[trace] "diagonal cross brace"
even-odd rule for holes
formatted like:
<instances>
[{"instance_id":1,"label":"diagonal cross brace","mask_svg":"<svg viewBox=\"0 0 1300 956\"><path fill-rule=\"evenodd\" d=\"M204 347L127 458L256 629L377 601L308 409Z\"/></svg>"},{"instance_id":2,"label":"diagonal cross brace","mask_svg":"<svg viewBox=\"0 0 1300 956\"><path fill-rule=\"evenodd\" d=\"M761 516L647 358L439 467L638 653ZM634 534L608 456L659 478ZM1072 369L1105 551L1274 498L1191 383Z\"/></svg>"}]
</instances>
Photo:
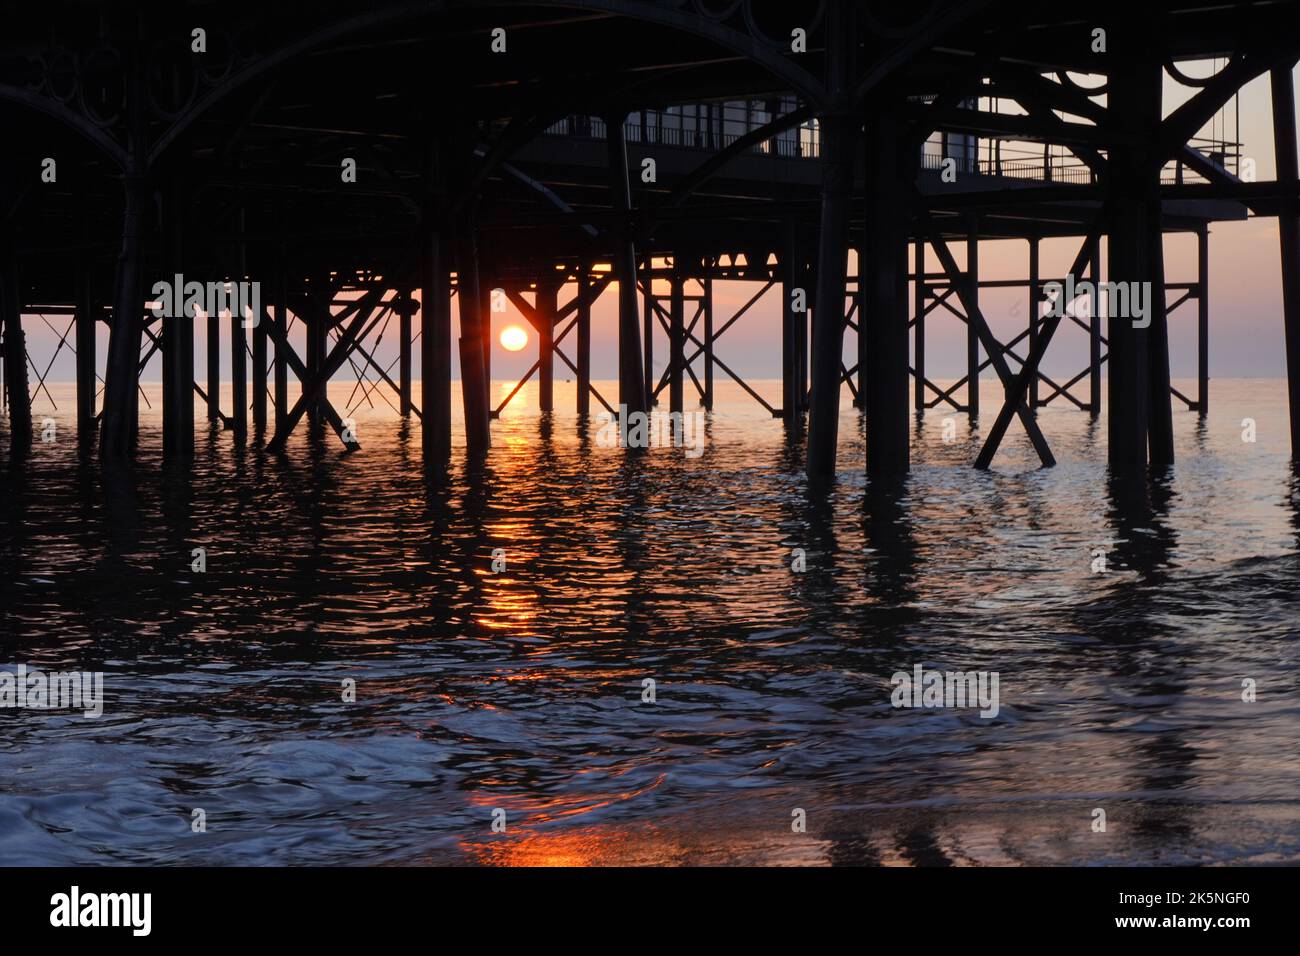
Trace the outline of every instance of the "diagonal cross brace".
<instances>
[{"instance_id":1,"label":"diagonal cross brace","mask_svg":"<svg viewBox=\"0 0 1300 956\"><path fill-rule=\"evenodd\" d=\"M987 470L1010 425L1012 415L1026 408L1026 400L1029 384L1038 374L1038 367L1055 333L1065 316L1069 303L1062 302L1057 314L1050 315L1040 328L1038 338L1014 380L1007 387L1005 401L995 421L975 462L975 468L982 470ZM1090 244L1095 237L1092 233L1085 236L1079 252L1068 273L1072 275L1080 273L1087 262Z\"/></svg>"},{"instance_id":2,"label":"diagonal cross brace","mask_svg":"<svg viewBox=\"0 0 1300 956\"><path fill-rule=\"evenodd\" d=\"M999 377L1009 397L1015 380L1010 370L1000 344L993 335L967 283L963 278L947 245L928 212L918 206L918 214L922 217L930 242L961 302L963 307ZM1055 465L1055 459L1035 419L1023 398L1013 406L1037 453L1043 466L1048 467Z\"/></svg>"},{"instance_id":3,"label":"diagonal cross brace","mask_svg":"<svg viewBox=\"0 0 1300 956\"><path fill-rule=\"evenodd\" d=\"M367 292L357 301L355 313L347 328L339 338L315 376L304 381L302 392L286 417L282 431L278 430L267 446L274 450L282 449L286 440L311 403L323 397L327 383L349 357L353 344L367 333L361 331L377 307L385 290L377 287ZM345 444L351 451L359 446L355 440L344 439ZM367 332L377 324L381 317L375 317ZM343 440L341 421L338 433Z\"/></svg>"},{"instance_id":4,"label":"diagonal cross brace","mask_svg":"<svg viewBox=\"0 0 1300 956\"><path fill-rule=\"evenodd\" d=\"M322 403L324 416L338 436L343 440L344 425L340 416L324 393L324 384L337 368L334 363L340 366L347 353L343 338L335 347L321 372L314 381L310 381L307 369L288 341L284 327L266 315L262 319L268 322L268 334L271 338L303 385L303 393L286 419L283 433L277 431L267 446L273 449L282 449L286 439L301 418L310 400L317 399ZM357 315L345 334L345 338L350 334L355 338L354 330L374 307L373 298L376 294L382 295L382 290L373 289L357 301ZM356 441L345 441L345 445L351 450L360 448Z\"/></svg>"}]
</instances>

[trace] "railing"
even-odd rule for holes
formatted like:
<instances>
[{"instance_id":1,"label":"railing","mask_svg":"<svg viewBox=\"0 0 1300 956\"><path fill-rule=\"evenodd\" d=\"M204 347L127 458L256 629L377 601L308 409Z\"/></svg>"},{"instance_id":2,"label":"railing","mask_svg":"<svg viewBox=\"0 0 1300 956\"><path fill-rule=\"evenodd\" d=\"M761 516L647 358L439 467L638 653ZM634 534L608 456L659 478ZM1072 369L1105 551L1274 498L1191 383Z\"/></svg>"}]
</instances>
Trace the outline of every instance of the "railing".
<instances>
[{"instance_id":1,"label":"railing","mask_svg":"<svg viewBox=\"0 0 1300 956\"><path fill-rule=\"evenodd\" d=\"M626 119L625 132L629 142L683 148L719 151L729 147L742 137L796 108L798 104L793 98L785 97L775 103L760 101L746 103L702 104L633 113ZM816 120L811 120L755 144L746 151L758 155L771 155L793 159L816 158L819 154L819 132ZM572 115L544 130L546 135L598 139L605 138L606 124L602 118Z\"/></svg>"},{"instance_id":2,"label":"railing","mask_svg":"<svg viewBox=\"0 0 1300 956\"><path fill-rule=\"evenodd\" d=\"M921 168L935 172L953 168L958 173L1051 183L1087 185L1098 181L1091 168L1065 147L1004 138L991 138L940 132L933 135L921 148ZM689 149L720 151L799 105L789 96L775 102L767 101L693 105L632 113L624 123L628 142ZM816 120L810 120L751 146L746 152L792 159L816 159L819 155L819 128ZM1242 143L1198 137L1188 143L1231 175L1240 175ZM606 134L606 122L600 117L571 115L547 128L544 135L603 140ZM1161 183L1203 183L1207 179L1180 161L1172 161L1161 170Z\"/></svg>"}]
</instances>

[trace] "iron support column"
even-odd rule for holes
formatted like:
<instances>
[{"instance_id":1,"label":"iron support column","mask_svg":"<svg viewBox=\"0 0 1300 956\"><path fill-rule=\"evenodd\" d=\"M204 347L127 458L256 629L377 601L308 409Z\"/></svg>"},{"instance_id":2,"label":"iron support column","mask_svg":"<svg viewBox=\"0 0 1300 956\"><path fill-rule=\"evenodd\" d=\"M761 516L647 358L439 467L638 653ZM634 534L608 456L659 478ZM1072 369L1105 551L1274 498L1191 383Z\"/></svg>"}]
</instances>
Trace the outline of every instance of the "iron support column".
<instances>
[{"instance_id":1,"label":"iron support column","mask_svg":"<svg viewBox=\"0 0 1300 956\"><path fill-rule=\"evenodd\" d=\"M15 256L11 247L2 251L3 261L0 265L0 321L3 325L4 363L4 380L9 408L11 435L11 445L17 450L23 450L31 443L33 432L26 363L25 334L21 324L21 308Z\"/></svg>"},{"instance_id":2,"label":"iron support column","mask_svg":"<svg viewBox=\"0 0 1300 956\"><path fill-rule=\"evenodd\" d=\"M537 283L536 304L536 316L538 323L539 397L539 410L545 413L554 412L554 352L553 341L558 289L550 280Z\"/></svg>"},{"instance_id":3,"label":"iron support column","mask_svg":"<svg viewBox=\"0 0 1300 956\"><path fill-rule=\"evenodd\" d=\"M684 280L674 258L674 266L670 281L670 367L669 372L670 412L682 413L684 405L684 341L685 337L684 316Z\"/></svg>"},{"instance_id":4,"label":"iron support column","mask_svg":"<svg viewBox=\"0 0 1300 956\"><path fill-rule=\"evenodd\" d=\"M914 409L917 414L922 414L926 406L925 380L926 372L926 317L925 313L927 284L925 278L925 240L921 238L914 242L914 262L915 276L913 289L914 297L914 312L913 343L915 374L914 387ZM866 385L864 377L862 386L865 406ZM865 328L859 316L860 330L865 333Z\"/></svg>"},{"instance_id":5,"label":"iron support column","mask_svg":"<svg viewBox=\"0 0 1300 956\"><path fill-rule=\"evenodd\" d=\"M706 276L702 281L703 293L703 313L705 350L704 355L704 394L702 403L705 409L711 411L714 406L714 327L712 279Z\"/></svg>"},{"instance_id":6,"label":"iron support column","mask_svg":"<svg viewBox=\"0 0 1300 956\"><path fill-rule=\"evenodd\" d=\"M1300 462L1300 209L1293 203L1279 213L1279 241L1281 267L1292 459ZM1293 67L1285 67L1270 71L1277 180L1283 183L1295 183L1300 177L1297 156L1296 116L1292 79Z\"/></svg>"},{"instance_id":7,"label":"iron support column","mask_svg":"<svg viewBox=\"0 0 1300 956\"><path fill-rule=\"evenodd\" d=\"M585 262L579 270L577 290L577 386L576 409L580 419L586 419L590 413L590 396L591 304L590 269Z\"/></svg>"},{"instance_id":8,"label":"iron support column","mask_svg":"<svg viewBox=\"0 0 1300 956\"><path fill-rule=\"evenodd\" d=\"M980 396L980 344L975 322L968 315L967 322L967 408L969 418L973 420L979 418ZM973 216L968 223L967 254L967 280L971 302L978 303L979 297L979 249L978 220Z\"/></svg>"},{"instance_id":9,"label":"iron support column","mask_svg":"<svg viewBox=\"0 0 1300 956\"><path fill-rule=\"evenodd\" d=\"M909 370L907 288L907 183L898 117L885 108L868 118L869 143L866 174L868 369L865 403L867 424L866 449L868 475L875 477L898 476L910 468L908 401Z\"/></svg>"},{"instance_id":10,"label":"iron support column","mask_svg":"<svg viewBox=\"0 0 1300 956\"><path fill-rule=\"evenodd\" d=\"M641 333L637 300L637 260L632 218L631 192L625 126L625 114L619 113L606 117L608 160L612 201L617 220L614 266L619 288L619 401L629 412L648 411L647 377L644 373L640 345Z\"/></svg>"},{"instance_id":11,"label":"iron support column","mask_svg":"<svg viewBox=\"0 0 1300 956\"><path fill-rule=\"evenodd\" d=\"M413 300L414 290L405 293L399 320L399 410L401 417L405 419L410 417L412 404L412 313L407 304Z\"/></svg>"},{"instance_id":12,"label":"iron support column","mask_svg":"<svg viewBox=\"0 0 1300 956\"><path fill-rule=\"evenodd\" d=\"M1208 390L1209 376L1208 359L1209 311L1208 288L1209 260L1208 226L1202 226L1197 233L1198 264L1197 303L1197 322L1198 378L1197 407L1198 417L1204 419L1208 413Z\"/></svg>"},{"instance_id":13,"label":"iron support column","mask_svg":"<svg viewBox=\"0 0 1300 956\"><path fill-rule=\"evenodd\" d=\"M1039 312L1040 300L1040 239L1032 236L1029 240L1028 287L1028 338L1030 355L1035 353L1039 338L1040 316ZM1038 393L1038 375L1036 371L1029 383L1027 396L1028 406L1031 411L1039 408Z\"/></svg>"},{"instance_id":14,"label":"iron support column","mask_svg":"<svg viewBox=\"0 0 1300 956\"><path fill-rule=\"evenodd\" d=\"M1150 131L1160 123L1160 66L1145 61L1137 49L1114 53L1116 65L1110 77L1109 109L1117 138L1110 152L1110 187L1106 202L1109 229L1107 281L1133 289L1150 288L1152 300L1163 295L1163 287L1155 289L1151 258L1158 245L1151 237L1159 235L1158 169L1148 151L1137 144L1150 140ZM1108 307L1108 454L1112 477L1133 478L1144 474L1147 464L1152 400L1150 378L1150 329L1133 323L1150 318L1154 327L1154 308L1149 316L1117 315Z\"/></svg>"},{"instance_id":15,"label":"iron support column","mask_svg":"<svg viewBox=\"0 0 1300 956\"><path fill-rule=\"evenodd\" d=\"M288 319L287 312L288 290L286 268L282 258L277 264L274 289L274 316L279 332L274 351L275 432L283 435L289 411L288 392L288 361L285 349L288 344Z\"/></svg>"},{"instance_id":16,"label":"iron support column","mask_svg":"<svg viewBox=\"0 0 1300 956\"><path fill-rule=\"evenodd\" d=\"M83 445L91 443L96 431L96 375L97 319L93 302L89 260L83 256L78 262L75 284L76 308L75 325L77 403L77 427L79 440Z\"/></svg>"}]
</instances>

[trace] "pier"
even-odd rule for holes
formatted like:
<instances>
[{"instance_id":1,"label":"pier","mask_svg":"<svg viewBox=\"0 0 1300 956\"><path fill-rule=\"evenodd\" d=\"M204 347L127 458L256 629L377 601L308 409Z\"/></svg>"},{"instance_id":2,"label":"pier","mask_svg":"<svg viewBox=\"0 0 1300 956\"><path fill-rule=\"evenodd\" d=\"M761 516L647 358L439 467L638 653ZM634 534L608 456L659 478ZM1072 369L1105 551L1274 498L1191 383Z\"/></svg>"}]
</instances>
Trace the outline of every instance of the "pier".
<instances>
[{"instance_id":1,"label":"pier","mask_svg":"<svg viewBox=\"0 0 1300 956\"><path fill-rule=\"evenodd\" d=\"M1300 196L1293 87L1300 2L1094 4L1085 10L1020 2L929 4L659 0L320 3L292 10L240 0L209 6L50 2L10 23L0 43L0 119L8 132L1 191L0 340L9 447L19 459L33 440L31 404L53 359L27 349L32 323L57 321L58 348L76 351L78 441L106 468L129 467L135 452L141 371L161 363L165 456L180 463L192 455L199 414L239 443L279 449L298 428L333 432L346 453L365 454L325 389L338 375L372 376L420 431L424 466L435 479L452 466L453 387L461 391L468 459L486 456L502 408L489 396L493 295L505 296L533 328L541 410L552 410L555 371L576 378L580 423L595 411L712 408L715 381L732 378L783 428L805 432L809 476L834 475L840 403L850 400L866 419L867 473L884 478L909 470L912 416L937 407L991 422L971 466L990 468L1008 431L1023 429L1045 467L1056 462L1034 414L1054 401L1099 418L1105 387L1109 469L1119 478L1174 464L1173 407L1205 413L1210 403L1208 275L1211 225L1252 215L1278 218L1293 454L1300 454ZM1205 135L1248 81L1270 80L1277 177L1259 182L1248 169L1237 134ZM781 394L763 394L728 359L726 333L767 297L780 301ZM1155 289L1140 319L1045 307L1049 286L1107 282ZM591 384L592 305L603 295L617 300L618 394L603 394ZM927 376L926 331L943 315L965 326L967 373L947 388ZM157 309L158 281L258 287L232 310ZM1170 386L1168 323L1177 309L1197 322L1198 386L1190 396ZM1023 288L1031 304L1022 332L999 341L980 303L983 288ZM1041 364L1065 323L1082 327L1089 343L1071 378L1048 377ZM1013 280L980 277L981 242L1023 242L1025 273ZM1165 281L1164 237L1182 232L1196 237L1198 272L1192 281ZM1078 246L1066 275L1040 268L1040 243L1065 237ZM750 282L754 295L730 315L714 309L713 282ZM232 404L221 407L220 326L229 326ZM1161 90L1170 80L1191 90L1184 103L1167 111ZM399 339L396 369L375 358L375 341ZM1001 389L980 396L980 372L993 369ZM195 368L195 335L207 336L207 366ZM98 323L109 328L107 355L95 354ZM1184 69L1192 61L1217 63L1208 77ZM669 366L657 377L652 355L663 347Z\"/></svg>"}]
</instances>

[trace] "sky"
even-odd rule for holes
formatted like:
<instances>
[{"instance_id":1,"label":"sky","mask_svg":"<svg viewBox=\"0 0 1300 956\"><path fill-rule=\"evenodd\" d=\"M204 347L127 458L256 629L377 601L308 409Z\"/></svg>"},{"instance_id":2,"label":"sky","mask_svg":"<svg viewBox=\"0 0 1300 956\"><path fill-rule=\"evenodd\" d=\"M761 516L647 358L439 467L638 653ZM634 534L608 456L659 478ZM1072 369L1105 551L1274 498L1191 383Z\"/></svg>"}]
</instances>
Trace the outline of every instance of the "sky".
<instances>
[{"instance_id":1,"label":"sky","mask_svg":"<svg viewBox=\"0 0 1300 956\"><path fill-rule=\"evenodd\" d=\"M1276 219L1251 219L1212 226L1210 244L1210 377L1269 378L1285 375L1281 311L1280 260ZM780 377L779 284L717 342L717 355L741 375L758 379ZM1244 87L1240 95L1240 127L1245 156L1255 160L1259 181L1273 179L1275 169L1268 78L1266 74ZM536 358L533 332L511 305L505 314L493 316L493 379L513 379L524 373ZM965 327L955 316L935 311L928 320L927 373L934 380L954 379L965 372ZM593 307L592 374L597 379L617 378L616 288L612 283ZM1029 307L1024 291L982 290L980 304L996 336L1004 342L1024 328ZM1175 378L1194 376L1196 368L1196 305L1191 301L1170 315L1171 373ZM1023 278L1027 273L1028 244L1022 240L981 243L981 278ZM1077 327L1063 326L1042 364L1047 374L1071 375L1087 365L1087 336ZM54 351L60 335L70 318L30 314L23 317L33 363L44 373ZM1168 282L1196 279L1196 240L1193 236L1166 236L1166 272ZM715 327L719 327L759 289L754 283L714 282ZM1077 251L1078 240L1047 240L1040 249L1043 275L1062 275ZM500 332L510 324L528 329L530 343L522 352L508 353L499 345ZM75 376L71 350L65 347L49 369L48 381L69 381ZM386 368L396 355L395 320L373 354ZM1165 114L1171 111L1191 93L1166 79ZM667 340L660 332L655 345L656 370L661 370L668 356ZM141 377L154 382L161 377L161 364L156 355ZM196 371L205 368L204 335L196 334ZM1207 75L1213 64L1180 65L1188 75ZM229 376L228 332L223 329L223 379ZM107 330L101 326L98 358L101 369L107 345ZM856 351L852 330L846 334L845 357ZM556 359L556 379L569 378L569 369ZM573 285L561 291L561 306L575 294ZM954 256L963 264L965 250L954 244ZM1233 134L1233 116L1228 114L1228 137ZM419 377L417 345L414 375ZM301 332L294 336L301 353ZM573 358L573 340L565 351Z\"/></svg>"}]
</instances>

